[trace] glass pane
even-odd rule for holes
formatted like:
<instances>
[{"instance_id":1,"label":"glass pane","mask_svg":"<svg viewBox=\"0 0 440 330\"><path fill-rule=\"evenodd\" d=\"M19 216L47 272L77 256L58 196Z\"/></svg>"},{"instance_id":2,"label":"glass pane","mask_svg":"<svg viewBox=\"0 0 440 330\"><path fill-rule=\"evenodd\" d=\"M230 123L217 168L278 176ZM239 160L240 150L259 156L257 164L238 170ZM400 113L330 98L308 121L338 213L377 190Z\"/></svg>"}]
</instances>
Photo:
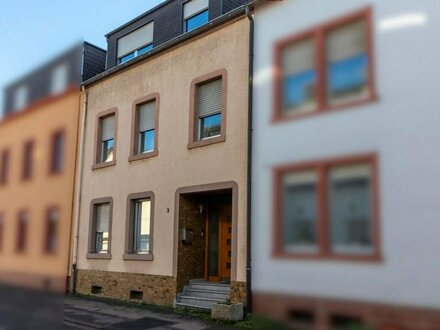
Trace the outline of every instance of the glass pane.
<instances>
[{"instance_id":1,"label":"glass pane","mask_svg":"<svg viewBox=\"0 0 440 330\"><path fill-rule=\"evenodd\" d=\"M197 28L202 25L206 24L209 20L209 11L207 10L204 11L186 20L185 25L186 23L186 32L189 32Z\"/></svg>"},{"instance_id":2,"label":"glass pane","mask_svg":"<svg viewBox=\"0 0 440 330\"><path fill-rule=\"evenodd\" d=\"M124 56L119 59L119 64L121 64L130 60L135 57L135 56L134 52L131 53Z\"/></svg>"},{"instance_id":3,"label":"glass pane","mask_svg":"<svg viewBox=\"0 0 440 330\"><path fill-rule=\"evenodd\" d=\"M366 49L366 23L362 20L350 24L333 30L328 34L326 46L327 52L327 100L330 105L333 105L365 98L369 96L368 80L368 69L369 61Z\"/></svg>"},{"instance_id":4,"label":"glass pane","mask_svg":"<svg viewBox=\"0 0 440 330\"><path fill-rule=\"evenodd\" d=\"M104 253L108 251L109 245L109 224L110 210L110 206L107 202L106 204L102 204L96 205L96 221L95 244L95 248L96 252Z\"/></svg>"},{"instance_id":5,"label":"glass pane","mask_svg":"<svg viewBox=\"0 0 440 330\"><path fill-rule=\"evenodd\" d=\"M219 136L221 133L221 114L216 114L211 116L205 117L200 119L200 139L204 139L212 137Z\"/></svg>"},{"instance_id":6,"label":"glass pane","mask_svg":"<svg viewBox=\"0 0 440 330\"><path fill-rule=\"evenodd\" d=\"M300 173L290 174L284 177L282 204L282 228L283 246L285 250L289 252L308 253L317 251L317 237L316 228L317 216L316 212L317 208L317 199L316 176L316 172L304 172Z\"/></svg>"},{"instance_id":7,"label":"glass pane","mask_svg":"<svg viewBox=\"0 0 440 330\"><path fill-rule=\"evenodd\" d=\"M139 135L139 140L140 138L139 145L139 152L140 154L148 152L154 151L155 129L143 132L142 131Z\"/></svg>"},{"instance_id":8,"label":"glass pane","mask_svg":"<svg viewBox=\"0 0 440 330\"><path fill-rule=\"evenodd\" d=\"M361 253L371 253L372 243L371 216L371 187L368 166L358 166L354 167L337 168L331 171L329 181L330 220L331 224L332 249L336 252Z\"/></svg>"},{"instance_id":9,"label":"glass pane","mask_svg":"<svg viewBox=\"0 0 440 330\"><path fill-rule=\"evenodd\" d=\"M102 142L102 149L101 162L109 162L114 160L114 139L112 139Z\"/></svg>"},{"instance_id":10,"label":"glass pane","mask_svg":"<svg viewBox=\"0 0 440 330\"><path fill-rule=\"evenodd\" d=\"M218 268L219 246L219 213L211 211L209 215L209 231L208 254L208 274L211 276L218 276L219 274Z\"/></svg>"},{"instance_id":11,"label":"glass pane","mask_svg":"<svg viewBox=\"0 0 440 330\"><path fill-rule=\"evenodd\" d=\"M282 56L283 84L282 89L283 111L286 113L298 113L312 111L316 109L316 80L317 78L315 64L315 51L314 40L311 38L295 44L284 49Z\"/></svg>"},{"instance_id":12,"label":"glass pane","mask_svg":"<svg viewBox=\"0 0 440 330\"><path fill-rule=\"evenodd\" d=\"M151 205L151 201L147 200L142 200L135 203L134 243L134 251L140 253L146 253L150 252L150 245L149 247L150 239L150 227Z\"/></svg>"},{"instance_id":13,"label":"glass pane","mask_svg":"<svg viewBox=\"0 0 440 330\"><path fill-rule=\"evenodd\" d=\"M148 52L149 51L153 49L153 44L149 44L149 45L143 47L137 50L137 54L136 55L138 56Z\"/></svg>"}]
</instances>

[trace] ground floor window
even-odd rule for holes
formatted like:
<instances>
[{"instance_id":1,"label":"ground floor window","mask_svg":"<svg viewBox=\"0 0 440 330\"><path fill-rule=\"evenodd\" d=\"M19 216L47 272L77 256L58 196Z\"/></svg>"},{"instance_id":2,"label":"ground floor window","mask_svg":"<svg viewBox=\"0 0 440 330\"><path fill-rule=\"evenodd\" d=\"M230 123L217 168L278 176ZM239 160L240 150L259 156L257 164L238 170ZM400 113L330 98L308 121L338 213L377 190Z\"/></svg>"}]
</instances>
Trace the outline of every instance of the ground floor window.
<instances>
[{"instance_id":1,"label":"ground floor window","mask_svg":"<svg viewBox=\"0 0 440 330\"><path fill-rule=\"evenodd\" d=\"M335 256L351 256L370 257L378 255L378 239L376 157L372 155L308 163L279 168L275 170L276 190L275 210L276 215L277 231L276 251L281 254L330 257Z\"/></svg>"}]
</instances>

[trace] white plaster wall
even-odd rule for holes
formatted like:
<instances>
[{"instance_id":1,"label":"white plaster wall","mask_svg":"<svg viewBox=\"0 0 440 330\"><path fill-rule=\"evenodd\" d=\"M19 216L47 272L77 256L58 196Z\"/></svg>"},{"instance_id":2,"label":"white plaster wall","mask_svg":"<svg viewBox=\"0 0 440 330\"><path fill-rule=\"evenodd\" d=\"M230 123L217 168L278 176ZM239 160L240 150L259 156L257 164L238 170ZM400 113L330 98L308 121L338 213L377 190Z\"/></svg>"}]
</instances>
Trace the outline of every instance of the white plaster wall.
<instances>
[{"instance_id":1,"label":"white plaster wall","mask_svg":"<svg viewBox=\"0 0 440 330\"><path fill-rule=\"evenodd\" d=\"M281 3L267 6L256 12L256 27L254 115L253 230L253 290L284 293L440 307L440 191L438 187L440 163L440 105L438 81L440 77L439 61L440 2L436 0L286 0ZM315 159L373 152L379 156L380 196L380 221L383 261L378 263L337 261L276 260L271 257L273 232L271 171L274 166ZM379 101L366 105L278 124L271 124L273 88L270 74L274 41L360 9L373 6L376 86ZM383 23L402 15L413 18L413 25L391 30L383 30Z\"/></svg>"}]
</instances>

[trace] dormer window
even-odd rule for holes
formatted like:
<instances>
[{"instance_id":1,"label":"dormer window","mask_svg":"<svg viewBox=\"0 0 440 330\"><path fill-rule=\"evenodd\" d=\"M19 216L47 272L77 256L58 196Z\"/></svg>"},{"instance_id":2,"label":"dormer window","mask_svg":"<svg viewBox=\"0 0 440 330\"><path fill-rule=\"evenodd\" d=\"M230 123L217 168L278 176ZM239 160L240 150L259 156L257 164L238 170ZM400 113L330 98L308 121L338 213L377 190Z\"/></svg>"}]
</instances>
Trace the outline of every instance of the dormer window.
<instances>
[{"instance_id":1,"label":"dormer window","mask_svg":"<svg viewBox=\"0 0 440 330\"><path fill-rule=\"evenodd\" d=\"M28 90L27 86L23 85L19 87L14 91L13 102L13 108L16 112L17 111L21 110L27 106L29 90Z\"/></svg>"},{"instance_id":2,"label":"dormer window","mask_svg":"<svg viewBox=\"0 0 440 330\"><path fill-rule=\"evenodd\" d=\"M68 63L63 63L55 67L52 72L50 90L52 95L58 94L66 90L68 84L68 80L69 68L67 64Z\"/></svg>"},{"instance_id":3,"label":"dormer window","mask_svg":"<svg viewBox=\"0 0 440 330\"><path fill-rule=\"evenodd\" d=\"M118 60L118 64L121 64L130 60L137 56L144 54L148 52L153 49L153 40L154 22L150 22L142 27L118 39L118 48L117 52Z\"/></svg>"},{"instance_id":4,"label":"dormer window","mask_svg":"<svg viewBox=\"0 0 440 330\"><path fill-rule=\"evenodd\" d=\"M183 11L184 11L184 32L189 32L205 24L209 21L209 0L192 0L185 3Z\"/></svg>"}]
</instances>

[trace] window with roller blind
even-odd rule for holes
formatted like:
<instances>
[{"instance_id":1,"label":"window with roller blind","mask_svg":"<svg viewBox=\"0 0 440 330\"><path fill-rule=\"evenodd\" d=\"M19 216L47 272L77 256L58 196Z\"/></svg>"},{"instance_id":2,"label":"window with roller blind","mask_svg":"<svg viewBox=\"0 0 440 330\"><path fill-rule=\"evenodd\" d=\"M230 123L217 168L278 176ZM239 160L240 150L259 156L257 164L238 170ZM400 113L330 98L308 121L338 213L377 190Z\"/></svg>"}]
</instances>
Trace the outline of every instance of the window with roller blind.
<instances>
[{"instance_id":1,"label":"window with roller blind","mask_svg":"<svg viewBox=\"0 0 440 330\"><path fill-rule=\"evenodd\" d=\"M127 230L126 237L126 246L125 253L123 257L126 260L153 260L153 227L154 205L154 192L143 192L128 195L127 206L127 222L126 226Z\"/></svg>"},{"instance_id":2,"label":"window with roller blind","mask_svg":"<svg viewBox=\"0 0 440 330\"><path fill-rule=\"evenodd\" d=\"M117 115L117 109L110 109L98 115L97 122L96 132L95 163L93 167L94 169L107 166L114 165L116 160L116 137Z\"/></svg>"},{"instance_id":3,"label":"window with roller blind","mask_svg":"<svg viewBox=\"0 0 440 330\"><path fill-rule=\"evenodd\" d=\"M317 161L297 165L285 166L276 169L274 175L276 183L275 212L277 238L274 242L276 254L283 255L331 258L379 259L379 237L377 185L377 168L375 155L363 155L345 158Z\"/></svg>"},{"instance_id":4,"label":"window with roller blind","mask_svg":"<svg viewBox=\"0 0 440 330\"><path fill-rule=\"evenodd\" d=\"M0 157L0 186L2 185L6 185L8 181L9 171L10 156L10 152L7 148L1 152Z\"/></svg>"},{"instance_id":5,"label":"window with roller blind","mask_svg":"<svg viewBox=\"0 0 440 330\"><path fill-rule=\"evenodd\" d=\"M191 90L192 98L191 106L190 135L191 133L189 147L195 147L217 142L221 142L225 140L225 136L226 94L226 70L221 70L211 74L198 78L193 81Z\"/></svg>"},{"instance_id":6,"label":"window with roller blind","mask_svg":"<svg viewBox=\"0 0 440 330\"><path fill-rule=\"evenodd\" d=\"M276 53L276 76L275 89L276 105L274 115L275 119L291 118L300 115L316 113L336 108L354 105L375 99L371 34L371 10L364 10L317 27L293 37L286 38L277 44Z\"/></svg>"},{"instance_id":7,"label":"window with roller blind","mask_svg":"<svg viewBox=\"0 0 440 330\"><path fill-rule=\"evenodd\" d=\"M25 143L23 148L22 169L22 180L25 181L29 180L33 177L34 171L34 153L35 145L34 141L30 140Z\"/></svg>"},{"instance_id":8,"label":"window with roller blind","mask_svg":"<svg viewBox=\"0 0 440 330\"><path fill-rule=\"evenodd\" d=\"M132 141L131 154L129 158L129 161L151 157L157 155L157 128L158 116L159 94L156 93L136 100L133 105Z\"/></svg>"},{"instance_id":9,"label":"window with roller blind","mask_svg":"<svg viewBox=\"0 0 440 330\"><path fill-rule=\"evenodd\" d=\"M184 27L183 25L184 32L189 32L209 22L209 0L192 0L187 2L183 6L183 13Z\"/></svg>"},{"instance_id":10,"label":"window with roller blind","mask_svg":"<svg viewBox=\"0 0 440 330\"><path fill-rule=\"evenodd\" d=\"M108 198L104 198L96 199L91 202L90 227L89 244L89 252L87 256L89 258L110 258L111 234L111 229L113 201L109 196Z\"/></svg>"},{"instance_id":11,"label":"window with roller blind","mask_svg":"<svg viewBox=\"0 0 440 330\"><path fill-rule=\"evenodd\" d=\"M124 63L132 59L137 56L147 53L153 49L154 23L155 22L151 22L118 39L117 44L117 50L118 64Z\"/></svg>"}]
</instances>

